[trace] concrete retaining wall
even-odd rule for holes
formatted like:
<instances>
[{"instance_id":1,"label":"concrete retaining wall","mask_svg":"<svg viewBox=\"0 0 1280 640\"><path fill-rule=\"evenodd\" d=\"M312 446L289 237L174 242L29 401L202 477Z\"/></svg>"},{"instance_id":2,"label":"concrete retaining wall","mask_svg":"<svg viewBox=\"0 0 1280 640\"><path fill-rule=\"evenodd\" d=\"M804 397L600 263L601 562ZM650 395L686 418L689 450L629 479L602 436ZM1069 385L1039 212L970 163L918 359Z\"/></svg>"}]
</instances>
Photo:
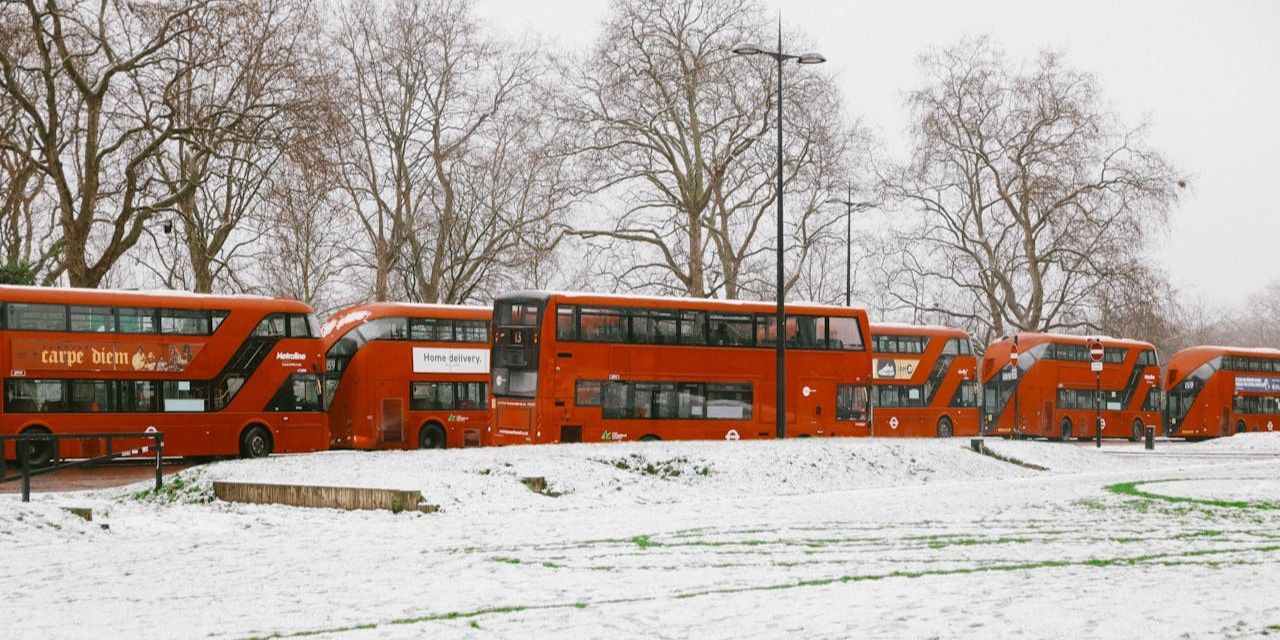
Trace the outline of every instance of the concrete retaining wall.
<instances>
[{"instance_id":1,"label":"concrete retaining wall","mask_svg":"<svg viewBox=\"0 0 1280 640\"><path fill-rule=\"evenodd\" d=\"M216 497L222 501L261 504L276 504L320 508L333 508L351 510L388 510L397 512L411 510L435 511L430 505L420 505L422 498L420 491L359 488L269 484L214 481L213 487Z\"/></svg>"}]
</instances>

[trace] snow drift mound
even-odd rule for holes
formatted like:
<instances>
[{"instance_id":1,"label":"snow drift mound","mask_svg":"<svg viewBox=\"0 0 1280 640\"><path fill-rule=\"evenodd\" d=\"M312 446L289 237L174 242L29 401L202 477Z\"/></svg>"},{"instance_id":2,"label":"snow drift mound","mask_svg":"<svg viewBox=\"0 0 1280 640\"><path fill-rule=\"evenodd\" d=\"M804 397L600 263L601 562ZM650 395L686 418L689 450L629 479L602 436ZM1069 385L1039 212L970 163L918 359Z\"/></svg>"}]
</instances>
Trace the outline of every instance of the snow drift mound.
<instances>
[{"instance_id":1,"label":"snow drift mound","mask_svg":"<svg viewBox=\"0 0 1280 640\"><path fill-rule=\"evenodd\" d=\"M601 502L648 503L726 499L751 496L799 494L932 483L1023 477L1041 472L971 452L963 440L795 440L780 441L619 443L535 446L437 451L330 452L218 463L202 469L197 482L232 481L420 490L427 502L440 505L447 512L495 512L519 510L558 510L600 506ZM547 488L539 493L527 488L524 478L545 478Z\"/></svg>"},{"instance_id":2,"label":"snow drift mound","mask_svg":"<svg viewBox=\"0 0 1280 640\"><path fill-rule=\"evenodd\" d=\"M1218 438L1195 444L1196 447L1207 451L1222 452L1259 453L1269 453L1280 454L1280 432L1251 432L1237 434L1224 438Z\"/></svg>"}]
</instances>

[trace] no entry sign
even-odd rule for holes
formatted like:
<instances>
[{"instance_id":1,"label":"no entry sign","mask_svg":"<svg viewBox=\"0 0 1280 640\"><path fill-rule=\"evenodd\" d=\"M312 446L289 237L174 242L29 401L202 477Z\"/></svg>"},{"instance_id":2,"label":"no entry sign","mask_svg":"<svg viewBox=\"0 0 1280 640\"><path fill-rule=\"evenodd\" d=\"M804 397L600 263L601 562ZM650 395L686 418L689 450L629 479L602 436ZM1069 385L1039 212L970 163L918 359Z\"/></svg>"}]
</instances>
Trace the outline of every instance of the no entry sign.
<instances>
[{"instance_id":1,"label":"no entry sign","mask_svg":"<svg viewBox=\"0 0 1280 640\"><path fill-rule=\"evenodd\" d=\"M1089 350L1089 354L1092 365L1092 369L1095 371L1101 371L1105 352L1104 348L1101 342L1095 341L1090 344Z\"/></svg>"}]
</instances>

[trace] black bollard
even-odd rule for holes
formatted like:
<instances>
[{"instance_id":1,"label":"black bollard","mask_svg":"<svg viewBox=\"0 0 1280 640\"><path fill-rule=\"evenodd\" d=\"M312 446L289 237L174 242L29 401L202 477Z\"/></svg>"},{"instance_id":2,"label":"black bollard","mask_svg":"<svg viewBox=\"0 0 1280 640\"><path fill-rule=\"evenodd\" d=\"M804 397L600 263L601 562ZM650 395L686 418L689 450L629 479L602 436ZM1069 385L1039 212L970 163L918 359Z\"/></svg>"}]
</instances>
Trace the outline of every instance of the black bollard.
<instances>
[{"instance_id":1,"label":"black bollard","mask_svg":"<svg viewBox=\"0 0 1280 640\"><path fill-rule=\"evenodd\" d=\"M1145 426L1145 450L1154 450L1154 446L1155 426Z\"/></svg>"},{"instance_id":2,"label":"black bollard","mask_svg":"<svg viewBox=\"0 0 1280 640\"><path fill-rule=\"evenodd\" d=\"M30 502L30 472L29 447L30 445L28 441L18 440L18 452L21 471L21 498L22 502Z\"/></svg>"}]
</instances>

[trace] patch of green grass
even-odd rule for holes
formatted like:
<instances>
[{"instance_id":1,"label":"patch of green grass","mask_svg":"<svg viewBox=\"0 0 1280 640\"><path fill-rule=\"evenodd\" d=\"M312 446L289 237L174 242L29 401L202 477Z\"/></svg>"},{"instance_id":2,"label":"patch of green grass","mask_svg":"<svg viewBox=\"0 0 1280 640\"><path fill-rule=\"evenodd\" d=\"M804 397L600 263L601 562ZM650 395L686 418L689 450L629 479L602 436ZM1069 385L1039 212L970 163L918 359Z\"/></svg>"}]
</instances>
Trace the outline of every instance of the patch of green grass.
<instances>
[{"instance_id":1,"label":"patch of green grass","mask_svg":"<svg viewBox=\"0 0 1280 640\"><path fill-rule=\"evenodd\" d=\"M655 546L663 546L659 543L653 542L648 535L638 535L631 538L630 541L638 547L642 549L646 549Z\"/></svg>"},{"instance_id":2,"label":"patch of green grass","mask_svg":"<svg viewBox=\"0 0 1280 640\"><path fill-rule=\"evenodd\" d=\"M1075 500L1073 504L1085 508L1093 510L1106 510L1107 506L1098 500L1088 499Z\"/></svg>"},{"instance_id":3,"label":"patch of green grass","mask_svg":"<svg viewBox=\"0 0 1280 640\"><path fill-rule=\"evenodd\" d=\"M490 557L490 561L509 564L521 564L522 562L519 558L500 556Z\"/></svg>"},{"instance_id":4,"label":"patch of green grass","mask_svg":"<svg viewBox=\"0 0 1280 640\"><path fill-rule=\"evenodd\" d=\"M1280 510L1280 503L1218 500L1165 495L1141 490L1137 488L1144 485L1184 481L1188 479L1163 479L1165 480L1138 481L1119 483L1107 486L1106 490L1115 494L1151 500L1158 500L1166 502L1236 509L1269 510Z\"/></svg>"},{"instance_id":5,"label":"patch of green grass","mask_svg":"<svg viewBox=\"0 0 1280 640\"><path fill-rule=\"evenodd\" d=\"M216 498L213 492L212 484L200 482L204 470L196 470L189 473L181 473L175 474L166 479L159 490L153 488L133 493L130 497L134 500L138 501L171 504L175 503L186 504L205 504L213 502Z\"/></svg>"}]
</instances>

